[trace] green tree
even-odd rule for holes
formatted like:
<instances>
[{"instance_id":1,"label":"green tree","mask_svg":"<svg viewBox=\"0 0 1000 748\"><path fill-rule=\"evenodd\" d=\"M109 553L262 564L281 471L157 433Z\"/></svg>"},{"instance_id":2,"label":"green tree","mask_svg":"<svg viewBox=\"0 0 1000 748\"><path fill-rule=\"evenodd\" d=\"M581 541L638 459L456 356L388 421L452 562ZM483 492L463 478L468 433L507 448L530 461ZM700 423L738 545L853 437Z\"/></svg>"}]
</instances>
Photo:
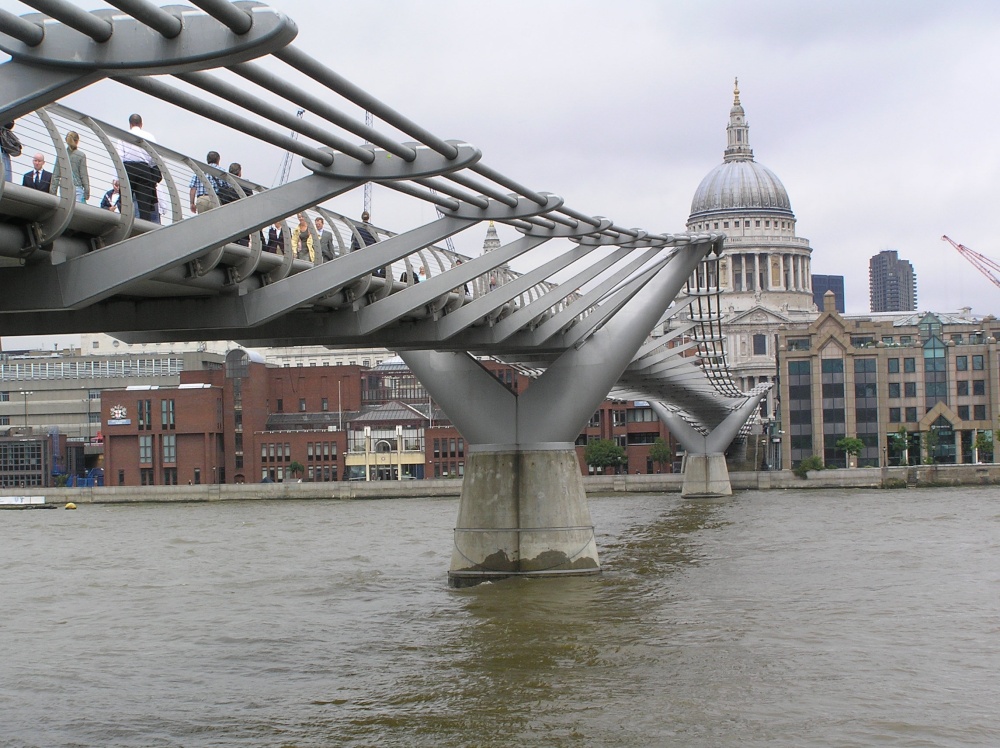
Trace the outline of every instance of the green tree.
<instances>
[{"instance_id":1,"label":"green tree","mask_svg":"<svg viewBox=\"0 0 1000 748\"><path fill-rule=\"evenodd\" d=\"M981 462L987 461L992 462L994 459L994 433L990 430L978 432L975 441L975 445L978 455L978 460Z\"/></svg>"},{"instance_id":2,"label":"green tree","mask_svg":"<svg viewBox=\"0 0 1000 748\"><path fill-rule=\"evenodd\" d=\"M673 456L671 448L662 437L658 437L651 446L649 452L649 458L658 464L661 472L665 472L665 465L672 462Z\"/></svg>"},{"instance_id":3,"label":"green tree","mask_svg":"<svg viewBox=\"0 0 1000 748\"><path fill-rule=\"evenodd\" d=\"M288 466L287 470L292 476L297 478L304 474L305 470L304 466L297 461L292 461Z\"/></svg>"},{"instance_id":4,"label":"green tree","mask_svg":"<svg viewBox=\"0 0 1000 748\"><path fill-rule=\"evenodd\" d=\"M837 449L841 450L849 457L856 457L864 448L864 442L856 437L845 437L838 440L835 445ZM848 459L848 464L851 462Z\"/></svg>"},{"instance_id":5,"label":"green tree","mask_svg":"<svg viewBox=\"0 0 1000 748\"><path fill-rule=\"evenodd\" d=\"M589 442L585 448L584 457L585 462L591 467L604 469L612 466L616 467L625 462L626 452L624 448L618 445L612 440L601 439Z\"/></svg>"},{"instance_id":6,"label":"green tree","mask_svg":"<svg viewBox=\"0 0 1000 748\"><path fill-rule=\"evenodd\" d=\"M810 455L800 461L798 465L793 468L794 474L800 478L807 479L807 472L811 470L820 470L824 468L823 460L818 455Z\"/></svg>"},{"instance_id":7,"label":"green tree","mask_svg":"<svg viewBox=\"0 0 1000 748\"><path fill-rule=\"evenodd\" d=\"M923 462L929 465L935 463L935 456L939 441L938 432L933 428L925 432L921 432L922 440L925 454Z\"/></svg>"}]
</instances>

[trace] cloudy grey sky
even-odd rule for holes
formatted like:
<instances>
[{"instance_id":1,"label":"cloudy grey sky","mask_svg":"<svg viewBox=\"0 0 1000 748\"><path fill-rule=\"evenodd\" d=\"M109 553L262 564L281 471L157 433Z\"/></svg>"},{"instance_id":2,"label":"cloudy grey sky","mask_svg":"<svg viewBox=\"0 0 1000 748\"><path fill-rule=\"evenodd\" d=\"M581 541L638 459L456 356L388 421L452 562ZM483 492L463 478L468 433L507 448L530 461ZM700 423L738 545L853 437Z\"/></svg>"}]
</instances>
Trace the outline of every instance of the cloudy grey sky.
<instances>
[{"instance_id":1,"label":"cloudy grey sky","mask_svg":"<svg viewBox=\"0 0 1000 748\"><path fill-rule=\"evenodd\" d=\"M991 229L999 164L1000 4L992 0L944 3L924 1L808 3L791 0L769 2L522 0L488 3L451 0L336 2L273 0L269 4L298 22L297 46L442 137L465 139L481 148L486 164L532 187L561 194L573 208L657 232L683 231L692 196L703 176L721 162L734 78L738 77L756 159L776 173L788 190L800 235L811 240L814 272L845 275L848 312L868 311L867 258L883 249L897 249L917 270L919 309L1000 314L1000 291L940 239L942 233L1000 261L1000 240ZM282 154L191 118L167 113L165 106L109 81L73 96L67 103L111 122L123 122L131 110L143 111L160 142L199 156L214 146L225 160L242 160L247 176L271 185ZM375 188L375 223L397 232L434 216L408 214L388 191ZM482 227L456 237L459 250L475 254L482 243ZM332 208L356 215L363 199L359 193L339 198ZM19 14L31 10L11 0L0 0L0 6ZM102 7L99 2L79 2L82 8Z\"/></svg>"}]
</instances>

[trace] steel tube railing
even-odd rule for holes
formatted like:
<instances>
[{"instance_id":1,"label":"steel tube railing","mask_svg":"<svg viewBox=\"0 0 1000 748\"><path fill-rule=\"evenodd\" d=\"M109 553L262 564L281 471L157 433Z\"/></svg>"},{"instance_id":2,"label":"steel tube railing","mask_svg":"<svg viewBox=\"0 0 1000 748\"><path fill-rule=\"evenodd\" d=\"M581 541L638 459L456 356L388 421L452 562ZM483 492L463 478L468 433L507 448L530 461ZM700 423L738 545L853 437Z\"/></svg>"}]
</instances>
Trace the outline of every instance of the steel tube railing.
<instances>
[{"instance_id":1,"label":"steel tube railing","mask_svg":"<svg viewBox=\"0 0 1000 748\"><path fill-rule=\"evenodd\" d=\"M455 146L436 136L369 94L365 91L299 50L290 45L272 54L273 56L356 104L375 116L426 145L447 158L452 159L457 157L459 151Z\"/></svg>"},{"instance_id":2,"label":"steel tube railing","mask_svg":"<svg viewBox=\"0 0 1000 748\"><path fill-rule=\"evenodd\" d=\"M579 221L582 221L597 228L601 225L601 221L594 217L579 212L564 205L555 210Z\"/></svg>"},{"instance_id":3,"label":"steel tube railing","mask_svg":"<svg viewBox=\"0 0 1000 748\"><path fill-rule=\"evenodd\" d=\"M8 11L0 9L0 32L7 34L30 46L34 47L41 43L45 36L43 27L37 24L26 20Z\"/></svg>"},{"instance_id":4,"label":"steel tube railing","mask_svg":"<svg viewBox=\"0 0 1000 748\"><path fill-rule=\"evenodd\" d=\"M177 79L206 91L227 101L257 114L262 117L315 140L367 164L371 164L375 159L374 153L333 135L327 131L296 116L289 111L281 108L219 79L207 72L175 74Z\"/></svg>"},{"instance_id":5,"label":"steel tube railing","mask_svg":"<svg viewBox=\"0 0 1000 748\"><path fill-rule=\"evenodd\" d=\"M128 14L141 23L161 34L164 38L171 39L176 38L183 29L183 23L179 18L146 0L105 0L111 5Z\"/></svg>"},{"instance_id":6,"label":"steel tube railing","mask_svg":"<svg viewBox=\"0 0 1000 748\"><path fill-rule=\"evenodd\" d=\"M472 179L467 176L463 173L456 173L443 174L444 177L472 190L476 191L505 204L511 207L517 206L517 198L516 198L495 188Z\"/></svg>"},{"instance_id":7,"label":"steel tube railing","mask_svg":"<svg viewBox=\"0 0 1000 748\"><path fill-rule=\"evenodd\" d=\"M113 24L64 0L22 0L26 5L46 14L98 42L105 42L110 39L113 33Z\"/></svg>"},{"instance_id":8,"label":"steel tube railing","mask_svg":"<svg viewBox=\"0 0 1000 748\"><path fill-rule=\"evenodd\" d=\"M488 200L481 196L473 194L457 189L449 184L445 180L432 178L413 179L415 183L425 187L433 191L444 193L456 199L475 206L481 209L487 208L489 204Z\"/></svg>"},{"instance_id":9,"label":"steel tube railing","mask_svg":"<svg viewBox=\"0 0 1000 748\"><path fill-rule=\"evenodd\" d=\"M345 114L316 96L307 92L254 63L242 63L231 67L232 72L302 108L321 117L330 123L362 138L409 162L417 158L414 149L398 142L375 129Z\"/></svg>"},{"instance_id":10,"label":"steel tube railing","mask_svg":"<svg viewBox=\"0 0 1000 748\"><path fill-rule=\"evenodd\" d=\"M209 103L199 98L150 78L136 78L116 78L120 83L208 118L311 160L316 161L326 166L333 165L333 155L304 144L288 136L278 133L218 106Z\"/></svg>"},{"instance_id":11,"label":"steel tube railing","mask_svg":"<svg viewBox=\"0 0 1000 748\"><path fill-rule=\"evenodd\" d=\"M238 35L242 35L248 32L253 26L253 19L251 14L233 5L227 0L191 0L192 4L199 8L225 25Z\"/></svg>"},{"instance_id":12,"label":"steel tube railing","mask_svg":"<svg viewBox=\"0 0 1000 748\"><path fill-rule=\"evenodd\" d=\"M509 189L539 205L543 206L547 205L547 199L541 194L522 185L518 182L492 169L481 162L479 162L469 167L471 170L488 179Z\"/></svg>"}]
</instances>

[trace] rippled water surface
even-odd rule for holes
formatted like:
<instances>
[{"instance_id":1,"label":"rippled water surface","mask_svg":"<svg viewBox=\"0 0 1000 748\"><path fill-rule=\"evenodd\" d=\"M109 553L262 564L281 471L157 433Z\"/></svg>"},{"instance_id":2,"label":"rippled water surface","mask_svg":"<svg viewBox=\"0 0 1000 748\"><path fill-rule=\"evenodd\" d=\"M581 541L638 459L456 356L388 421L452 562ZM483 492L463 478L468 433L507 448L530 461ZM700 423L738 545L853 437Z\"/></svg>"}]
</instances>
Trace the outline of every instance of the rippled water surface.
<instances>
[{"instance_id":1,"label":"rippled water surface","mask_svg":"<svg viewBox=\"0 0 1000 748\"><path fill-rule=\"evenodd\" d=\"M1000 746L1000 492L993 488L878 491L749 492L719 501L685 501L674 495L627 495L590 499L605 574L593 578L511 581L452 591L445 582L458 501L272 502L112 506L0 513L0 742L2 746L655 746Z\"/></svg>"}]
</instances>

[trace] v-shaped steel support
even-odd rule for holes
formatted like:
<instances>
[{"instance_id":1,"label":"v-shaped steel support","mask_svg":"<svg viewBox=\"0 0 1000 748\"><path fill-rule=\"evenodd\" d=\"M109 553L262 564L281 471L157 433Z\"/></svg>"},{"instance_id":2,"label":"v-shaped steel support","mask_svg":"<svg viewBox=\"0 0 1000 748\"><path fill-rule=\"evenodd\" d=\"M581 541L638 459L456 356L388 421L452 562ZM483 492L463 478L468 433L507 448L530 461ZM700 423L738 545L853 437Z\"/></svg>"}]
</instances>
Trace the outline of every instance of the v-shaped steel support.
<instances>
[{"instance_id":1,"label":"v-shaped steel support","mask_svg":"<svg viewBox=\"0 0 1000 748\"><path fill-rule=\"evenodd\" d=\"M613 386L711 244L707 242L678 248L658 272L641 279L639 287L615 314L577 346L564 351L524 393L510 390L469 354L432 351L402 351L400 355L463 434L467 444L466 467L449 579L456 587L503 576L596 573L600 567L574 442L581 429Z\"/></svg>"},{"instance_id":2,"label":"v-shaped steel support","mask_svg":"<svg viewBox=\"0 0 1000 748\"><path fill-rule=\"evenodd\" d=\"M736 408L719 424L707 434L695 429L677 412L656 401L650 403L651 407L685 449L684 480L682 495L690 497L708 497L732 495L732 490L725 458L725 451L734 440L770 388L762 388L751 393L743 404Z\"/></svg>"}]
</instances>

